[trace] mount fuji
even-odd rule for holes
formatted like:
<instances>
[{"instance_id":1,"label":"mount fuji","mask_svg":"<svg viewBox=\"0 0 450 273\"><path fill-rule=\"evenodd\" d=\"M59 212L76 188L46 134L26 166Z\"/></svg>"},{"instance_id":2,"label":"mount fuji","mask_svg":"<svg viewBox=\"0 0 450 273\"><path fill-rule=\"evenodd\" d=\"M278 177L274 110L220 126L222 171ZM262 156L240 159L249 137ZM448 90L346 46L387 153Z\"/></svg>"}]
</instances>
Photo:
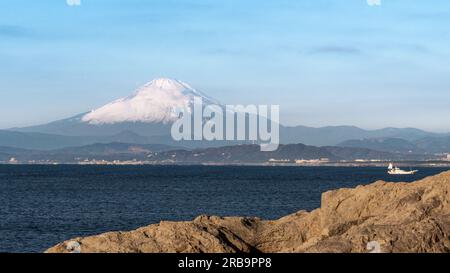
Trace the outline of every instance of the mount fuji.
<instances>
[{"instance_id":1,"label":"mount fuji","mask_svg":"<svg viewBox=\"0 0 450 273\"><path fill-rule=\"evenodd\" d=\"M95 125L111 124L127 122L160 123L166 124L174 122L178 117L176 109L186 108L192 110L193 104L195 98L200 98L208 104L219 104L205 95L194 89L187 84L180 81L168 79L156 79L140 88L131 96L119 99L95 110L83 116L81 120L90 124Z\"/></svg>"},{"instance_id":2,"label":"mount fuji","mask_svg":"<svg viewBox=\"0 0 450 273\"><path fill-rule=\"evenodd\" d=\"M192 112L193 103L195 98L201 98L204 104L220 104L215 100L196 90L187 84L177 80L162 78L153 80L139 88L130 96L118 99L101 107L86 113L83 113L73 117L41 125L23 128L13 129L14 131L25 132L35 132L68 136L109 136L126 132L131 132L143 136L150 137L167 136L170 132L171 124L178 118L177 109L185 108Z\"/></svg>"},{"instance_id":3,"label":"mount fuji","mask_svg":"<svg viewBox=\"0 0 450 273\"><path fill-rule=\"evenodd\" d=\"M201 98L204 105L211 104L223 106L218 102L181 81L163 78L154 80L139 88L131 95L114 101L91 111L77 115L73 117L41 125L7 130L0 130L0 146L5 146L21 148L46 149L85 145L96 143L109 143L114 142L148 144L161 144L194 148L214 147L228 145L244 144L240 142L214 141L189 141L175 142L170 135L172 123L178 118L177 113L179 108L186 108L191 112L195 98ZM428 132L412 128L388 128L376 130L366 130L352 126L333 126L316 128L301 126L290 127L280 126L280 134L281 144L300 143L317 146L334 146L350 140L389 138L395 138L413 142L422 140L434 147L449 146L443 145L447 139L442 140L441 138L450 138L450 134L440 134ZM440 151L448 149L435 148Z\"/></svg>"}]
</instances>

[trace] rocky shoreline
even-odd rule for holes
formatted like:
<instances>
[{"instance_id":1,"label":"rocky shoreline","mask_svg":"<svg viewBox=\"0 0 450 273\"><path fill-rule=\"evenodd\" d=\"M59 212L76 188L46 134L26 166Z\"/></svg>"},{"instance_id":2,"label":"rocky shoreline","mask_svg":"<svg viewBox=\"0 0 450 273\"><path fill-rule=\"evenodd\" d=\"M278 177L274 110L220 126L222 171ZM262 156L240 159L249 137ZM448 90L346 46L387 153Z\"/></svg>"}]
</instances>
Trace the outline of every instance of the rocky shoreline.
<instances>
[{"instance_id":1,"label":"rocky shoreline","mask_svg":"<svg viewBox=\"0 0 450 273\"><path fill-rule=\"evenodd\" d=\"M341 189L327 192L322 195L322 207L311 212L301 211L274 221L267 221L257 218L201 216L190 222L163 222L127 232L111 232L95 236L74 239L63 242L47 250L46 253L66 253L71 252L94 253L267 253L290 253L313 252L339 253L396 252L450 252L450 171L412 183L390 183L379 181L367 186L360 186L353 189Z\"/></svg>"}]
</instances>

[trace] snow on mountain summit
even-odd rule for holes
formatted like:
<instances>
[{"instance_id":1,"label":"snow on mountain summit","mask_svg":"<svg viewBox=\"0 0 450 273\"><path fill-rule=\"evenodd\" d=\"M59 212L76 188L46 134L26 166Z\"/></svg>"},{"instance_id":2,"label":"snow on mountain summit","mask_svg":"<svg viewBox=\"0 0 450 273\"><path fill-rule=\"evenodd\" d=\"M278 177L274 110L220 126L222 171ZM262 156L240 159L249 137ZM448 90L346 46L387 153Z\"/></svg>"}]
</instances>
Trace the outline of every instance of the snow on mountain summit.
<instances>
[{"instance_id":1,"label":"snow on mountain summit","mask_svg":"<svg viewBox=\"0 0 450 273\"><path fill-rule=\"evenodd\" d=\"M152 81L137 89L137 91L131 96L119 99L90 112L82 117L82 121L93 125L110 124L125 122L143 122L148 123L155 122L170 123L178 118L176 110L186 107L191 108L195 97L201 97L206 104L218 103L194 89L187 84L183 82L176 80L161 78Z\"/></svg>"}]
</instances>

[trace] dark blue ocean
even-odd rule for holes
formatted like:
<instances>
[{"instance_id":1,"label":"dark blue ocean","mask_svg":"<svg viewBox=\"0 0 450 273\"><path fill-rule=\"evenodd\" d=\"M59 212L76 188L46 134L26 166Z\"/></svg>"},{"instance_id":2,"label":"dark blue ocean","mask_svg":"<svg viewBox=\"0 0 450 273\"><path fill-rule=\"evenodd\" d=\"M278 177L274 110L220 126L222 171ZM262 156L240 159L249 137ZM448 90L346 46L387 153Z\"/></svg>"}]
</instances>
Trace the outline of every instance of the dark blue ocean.
<instances>
[{"instance_id":1,"label":"dark blue ocean","mask_svg":"<svg viewBox=\"0 0 450 273\"><path fill-rule=\"evenodd\" d=\"M415 180L447 170L442 168L422 168L417 176L399 178L388 176L385 168L300 167L196 166L40 166L14 165L0 165L0 252L41 252L57 243L74 237L83 236L118 230L130 230L164 220L190 220L201 214L228 216L256 216L266 219L275 219L300 210L312 210L319 207L321 194L327 190L370 183L380 179L391 181L402 180Z\"/></svg>"}]
</instances>

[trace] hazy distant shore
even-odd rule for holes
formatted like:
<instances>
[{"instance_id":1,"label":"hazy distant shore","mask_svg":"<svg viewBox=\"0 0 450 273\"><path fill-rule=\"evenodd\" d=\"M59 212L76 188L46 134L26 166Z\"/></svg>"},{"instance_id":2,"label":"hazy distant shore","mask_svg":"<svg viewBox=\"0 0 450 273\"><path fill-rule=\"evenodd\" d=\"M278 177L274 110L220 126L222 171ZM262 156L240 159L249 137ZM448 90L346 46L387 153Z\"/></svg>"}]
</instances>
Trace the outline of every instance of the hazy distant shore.
<instances>
[{"instance_id":1,"label":"hazy distant shore","mask_svg":"<svg viewBox=\"0 0 450 273\"><path fill-rule=\"evenodd\" d=\"M0 162L0 165L10 166L15 165L82 165L117 166L161 166L265 166L269 167L273 166L306 167L382 167L387 167L389 163L395 162L397 166L402 167L450 167L450 161L391 161L369 162L358 162L331 162L316 164L307 164L285 163L233 163L211 162L200 163L196 162L179 162L175 163L153 162L90 162L69 162L63 163L49 162L27 163L14 163Z\"/></svg>"}]
</instances>

